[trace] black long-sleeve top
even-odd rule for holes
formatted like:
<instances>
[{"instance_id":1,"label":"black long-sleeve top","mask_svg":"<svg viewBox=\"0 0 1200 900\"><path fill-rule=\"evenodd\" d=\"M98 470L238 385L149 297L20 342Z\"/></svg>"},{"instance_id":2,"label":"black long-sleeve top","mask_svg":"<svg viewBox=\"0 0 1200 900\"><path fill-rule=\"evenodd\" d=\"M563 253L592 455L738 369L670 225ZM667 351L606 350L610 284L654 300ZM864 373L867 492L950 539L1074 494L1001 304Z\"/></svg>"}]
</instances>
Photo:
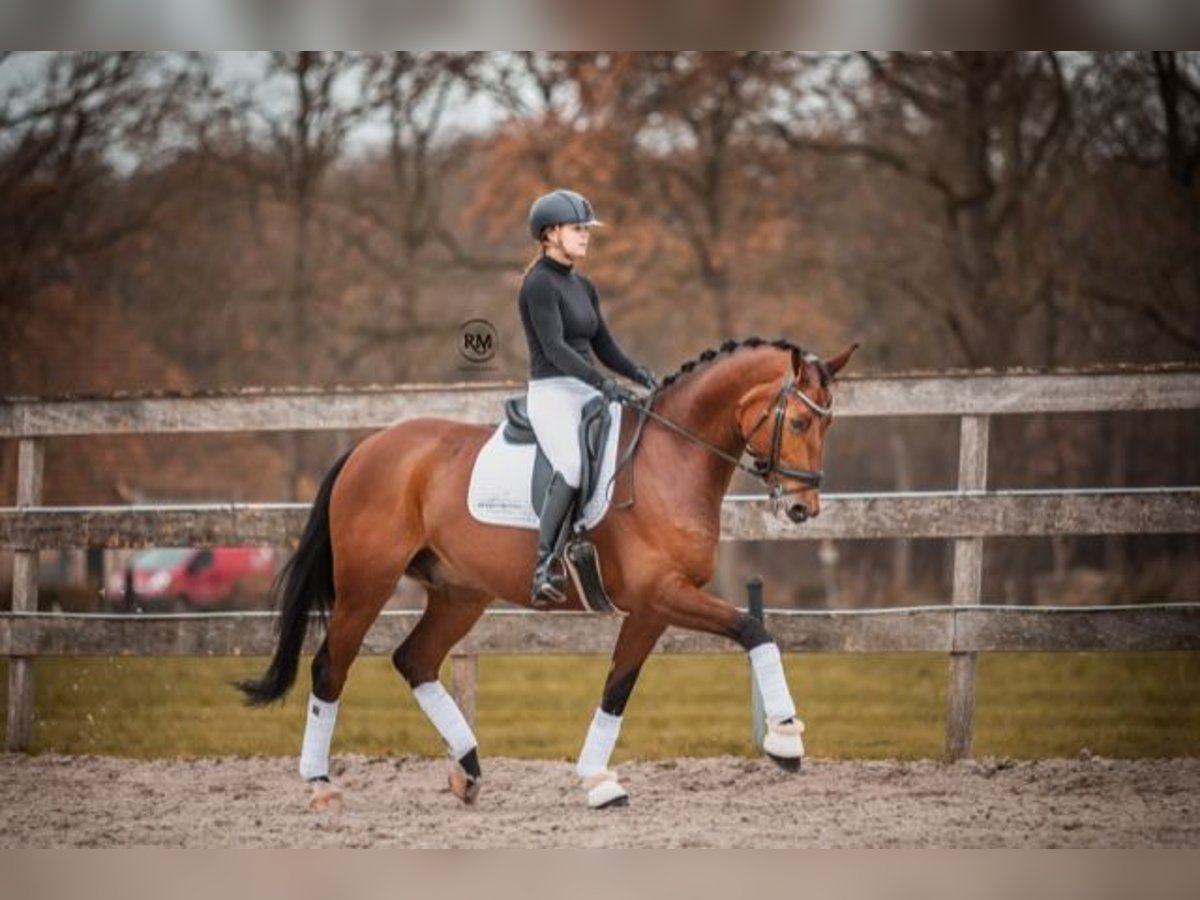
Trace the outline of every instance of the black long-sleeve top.
<instances>
[{"instance_id":1,"label":"black long-sleeve top","mask_svg":"<svg viewBox=\"0 0 1200 900\"><path fill-rule=\"evenodd\" d=\"M636 379L637 367L623 352L609 332L600 311L598 293L591 281L575 272L572 268L543 255L526 275L519 294L519 309L529 349L531 379L570 375L598 388L605 375L593 365L592 352L608 368L631 379Z\"/></svg>"}]
</instances>

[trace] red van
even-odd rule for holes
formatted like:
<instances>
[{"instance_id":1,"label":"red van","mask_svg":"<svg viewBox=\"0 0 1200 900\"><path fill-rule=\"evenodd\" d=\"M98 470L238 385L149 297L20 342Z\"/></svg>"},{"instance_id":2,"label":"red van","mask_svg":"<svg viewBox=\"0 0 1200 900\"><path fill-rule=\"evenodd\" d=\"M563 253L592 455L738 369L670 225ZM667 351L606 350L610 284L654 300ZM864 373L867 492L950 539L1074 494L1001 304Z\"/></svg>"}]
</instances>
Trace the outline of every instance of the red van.
<instances>
[{"instance_id":1,"label":"red van","mask_svg":"<svg viewBox=\"0 0 1200 900\"><path fill-rule=\"evenodd\" d=\"M158 548L146 551L132 558L124 571L115 572L107 584L106 597L111 605L129 610L162 611L185 609L227 609L258 605L267 594L276 570L276 551L267 547L213 547L209 548Z\"/></svg>"}]
</instances>

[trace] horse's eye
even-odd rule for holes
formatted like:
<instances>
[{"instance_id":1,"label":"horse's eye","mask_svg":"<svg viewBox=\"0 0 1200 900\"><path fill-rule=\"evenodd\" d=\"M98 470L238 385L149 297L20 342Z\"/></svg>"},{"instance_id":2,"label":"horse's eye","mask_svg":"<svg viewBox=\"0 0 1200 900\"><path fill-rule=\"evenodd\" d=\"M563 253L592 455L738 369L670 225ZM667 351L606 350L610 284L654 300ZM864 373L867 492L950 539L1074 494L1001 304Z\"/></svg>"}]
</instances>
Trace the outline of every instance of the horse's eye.
<instances>
[{"instance_id":1,"label":"horse's eye","mask_svg":"<svg viewBox=\"0 0 1200 900\"><path fill-rule=\"evenodd\" d=\"M799 418L792 418L790 421L790 428L795 433L804 433L808 428L810 424L810 419L806 417Z\"/></svg>"}]
</instances>

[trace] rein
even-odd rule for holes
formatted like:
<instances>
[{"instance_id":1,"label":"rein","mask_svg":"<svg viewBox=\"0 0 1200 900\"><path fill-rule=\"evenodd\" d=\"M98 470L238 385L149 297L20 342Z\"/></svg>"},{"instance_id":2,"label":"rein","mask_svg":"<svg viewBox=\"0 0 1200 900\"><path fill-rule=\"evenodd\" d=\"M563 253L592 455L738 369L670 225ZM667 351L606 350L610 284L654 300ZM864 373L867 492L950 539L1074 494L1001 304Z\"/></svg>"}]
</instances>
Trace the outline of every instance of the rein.
<instances>
[{"instance_id":1,"label":"rein","mask_svg":"<svg viewBox=\"0 0 1200 900\"><path fill-rule=\"evenodd\" d=\"M621 401L622 405L632 405L638 410L639 420L630 444L615 469L610 482L615 480L620 471L632 458L641 436L647 418L651 418L683 437L705 448L715 455L761 481L768 488L772 501L777 503L783 496L819 487L823 479L823 471L788 467L781 464L779 457L782 445L782 434L788 394L795 396L817 415L824 418L832 414L831 407L822 406L801 391L794 379L786 378L772 405L765 406L756 423L744 437L748 448L751 439L773 413L774 419L770 449L766 458L758 456L751 450L743 451L752 457L753 463L748 465L738 456L731 454L677 423L653 411L652 407L660 388L655 388L641 401ZM777 481L772 484L772 476L781 476L802 482L806 487L787 490ZM634 501L635 486L631 481L631 496L629 501L619 504L617 508L631 507Z\"/></svg>"}]
</instances>

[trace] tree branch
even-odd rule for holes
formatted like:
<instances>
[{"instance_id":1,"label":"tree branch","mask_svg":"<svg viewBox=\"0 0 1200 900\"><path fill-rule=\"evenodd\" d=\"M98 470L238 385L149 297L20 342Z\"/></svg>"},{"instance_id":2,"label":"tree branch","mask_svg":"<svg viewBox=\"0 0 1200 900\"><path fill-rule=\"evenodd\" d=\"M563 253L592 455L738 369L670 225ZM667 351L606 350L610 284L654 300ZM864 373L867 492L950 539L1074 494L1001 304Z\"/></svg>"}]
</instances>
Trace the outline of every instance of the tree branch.
<instances>
[{"instance_id":1,"label":"tree branch","mask_svg":"<svg viewBox=\"0 0 1200 900\"><path fill-rule=\"evenodd\" d=\"M939 192L953 209L967 205L978 199L960 194L945 178L935 171L919 169L895 151L861 141L848 139L844 140L826 141L802 137L791 133L784 123L774 121L770 123L776 132L791 149L812 152L829 157L852 156L878 163L904 176L923 183Z\"/></svg>"},{"instance_id":2,"label":"tree branch","mask_svg":"<svg viewBox=\"0 0 1200 900\"><path fill-rule=\"evenodd\" d=\"M1136 299L1119 295L1105 289L1096 287L1085 287L1085 292L1094 299L1106 306L1139 314L1162 332L1194 352L1200 352L1200 334L1190 331L1187 326L1171 317L1162 307L1150 301Z\"/></svg>"}]
</instances>

